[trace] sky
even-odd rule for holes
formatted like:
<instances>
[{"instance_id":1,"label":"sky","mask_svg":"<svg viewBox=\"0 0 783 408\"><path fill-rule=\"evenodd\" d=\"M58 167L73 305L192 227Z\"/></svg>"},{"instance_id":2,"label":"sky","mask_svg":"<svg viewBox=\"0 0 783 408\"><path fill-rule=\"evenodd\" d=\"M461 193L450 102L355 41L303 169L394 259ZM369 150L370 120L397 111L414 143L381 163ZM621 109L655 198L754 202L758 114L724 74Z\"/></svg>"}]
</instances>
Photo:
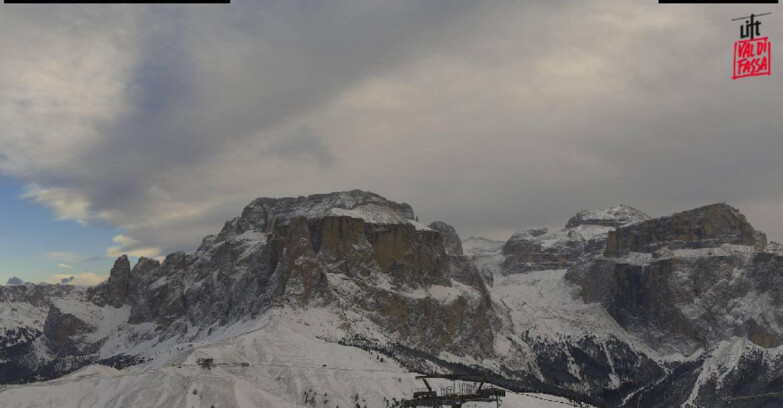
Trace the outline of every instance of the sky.
<instances>
[{"instance_id":1,"label":"sky","mask_svg":"<svg viewBox=\"0 0 783 408\"><path fill-rule=\"evenodd\" d=\"M775 75L732 80L732 51L740 33L734 18L763 13L761 31L774 44L783 43L783 12L779 5L667 5L635 0L465 1L297 0L265 1L233 0L231 5L0 5L0 284L15 276L24 281L56 283L73 275L73 283L94 284L104 279L117 255L159 257L177 250L193 251L204 236L215 233L255 197L295 196L361 188L413 206L421 221L441 220L455 226L460 235L505 239L515 231L536 226L560 227L578 210L628 204L656 217L716 202L726 202L740 209L756 228L783 242L783 78Z\"/></svg>"}]
</instances>

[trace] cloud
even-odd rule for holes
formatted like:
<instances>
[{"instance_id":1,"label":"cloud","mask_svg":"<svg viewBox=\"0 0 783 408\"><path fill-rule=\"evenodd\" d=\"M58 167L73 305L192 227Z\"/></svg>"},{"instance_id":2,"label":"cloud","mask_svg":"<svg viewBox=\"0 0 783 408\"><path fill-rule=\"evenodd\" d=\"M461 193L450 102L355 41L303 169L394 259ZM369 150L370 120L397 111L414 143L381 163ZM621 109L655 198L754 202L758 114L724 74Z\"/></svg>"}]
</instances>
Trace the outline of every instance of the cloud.
<instances>
[{"instance_id":1,"label":"cloud","mask_svg":"<svg viewBox=\"0 0 783 408\"><path fill-rule=\"evenodd\" d=\"M82 286L94 286L108 279L108 274L102 275L96 274L92 272L83 272L78 274L55 274L46 279L46 282L54 284L68 284Z\"/></svg>"},{"instance_id":2,"label":"cloud","mask_svg":"<svg viewBox=\"0 0 783 408\"><path fill-rule=\"evenodd\" d=\"M326 135L313 135L301 120L362 79L405 63L411 57L428 53L427 38L450 38L439 30L455 31L447 23L467 17L477 6L465 0L445 10L413 2L406 7L378 4L369 8L360 2L347 8L330 5L319 6L318 12L282 3L244 3L207 15L180 8L135 9L123 16L118 11L70 13L62 19L54 14L26 12L6 18L8 30L17 29L19 56L8 67L13 104L6 111L8 129L0 143L11 157L28 158L5 163L5 172L34 183L26 197L51 208L59 218L85 223L101 219L123 228L146 249L162 247L169 250L192 245L264 190L276 195L270 181L281 182L274 174L307 172L333 165L337 156L330 149ZM53 27L51 38L40 38L24 28L33 22ZM71 34L74 21L91 29L90 41ZM23 126L35 111L44 127ZM90 51L69 59L65 56L82 47L87 41ZM48 50L45 58L25 50L32 46ZM346 51L336 55L330 44L346 44ZM46 64L57 56L72 63ZM267 22L288 20L284 25ZM78 118L73 123L60 118ZM244 164L236 156L248 157Z\"/></svg>"},{"instance_id":3,"label":"cloud","mask_svg":"<svg viewBox=\"0 0 783 408\"><path fill-rule=\"evenodd\" d=\"M61 268L68 269L73 269L73 266L63 263L58 263L57 266Z\"/></svg>"},{"instance_id":4,"label":"cloud","mask_svg":"<svg viewBox=\"0 0 783 408\"><path fill-rule=\"evenodd\" d=\"M125 255L134 256L132 257L160 258L162 254L160 248L144 247L139 247L137 240L121 234L113 237L113 242L120 245L109 247L106 252L106 256L109 258L116 258Z\"/></svg>"},{"instance_id":5,"label":"cloud","mask_svg":"<svg viewBox=\"0 0 783 408\"><path fill-rule=\"evenodd\" d=\"M78 263L86 261L87 259L83 257L69 252L59 251L53 251L46 253L46 257L51 259L63 261L71 263Z\"/></svg>"},{"instance_id":6,"label":"cloud","mask_svg":"<svg viewBox=\"0 0 783 408\"><path fill-rule=\"evenodd\" d=\"M0 171L27 184L26 199L52 209L55 217L85 223L105 222L123 229L105 255L159 256L174 250L193 250L203 236L215 232L256 196L283 196L361 188L412 204L423 220L442 219L456 226L460 234L506 238L515 229L538 225L560 225L581 208L628 203L656 216L720 200L739 206L760 229L779 241L783 235L778 216L783 207L779 191L782 116L777 113L781 76L732 81L728 62L737 32L729 20L746 12L740 7L713 9L686 6L675 9L651 3L602 0L590 2L399 2L349 1L324 4L244 1L207 13L176 7L12 9L0 16L0 40L7 55L0 69ZM781 38L781 24L764 26L771 38Z\"/></svg>"},{"instance_id":7,"label":"cloud","mask_svg":"<svg viewBox=\"0 0 783 408\"><path fill-rule=\"evenodd\" d=\"M24 284L24 281L21 279L15 276L10 278L9 278L6 284L7 285L19 285Z\"/></svg>"},{"instance_id":8,"label":"cloud","mask_svg":"<svg viewBox=\"0 0 783 408\"><path fill-rule=\"evenodd\" d=\"M105 220L110 218L109 214L105 211L95 211L91 209L91 204L86 198L76 191L63 188L42 188L36 184L31 184L26 187L26 190L21 197L30 199L35 202L45 205L53 210L59 220L73 220L81 224L85 225L92 220Z\"/></svg>"},{"instance_id":9,"label":"cloud","mask_svg":"<svg viewBox=\"0 0 783 408\"><path fill-rule=\"evenodd\" d=\"M300 161L304 162L315 161L322 167L328 167L336 158L320 138L315 137L309 127L303 126L302 128L271 144L269 150L270 154L286 159Z\"/></svg>"},{"instance_id":10,"label":"cloud","mask_svg":"<svg viewBox=\"0 0 783 408\"><path fill-rule=\"evenodd\" d=\"M138 13L132 10L113 9L95 12L86 9L56 8L45 10L18 9L0 16L0 23L4 36L0 43L5 53L0 73L0 144L3 149L3 158L0 162L0 170L17 177L26 182L37 181L48 187L63 187L70 178L66 168L70 169L76 161L83 160L84 147L102 136L95 132L95 121L107 120L117 113L120 107L125 86L121 78L132 58L133 36L128 35L127 30L134 26Z\"/></svg>"}]
</instances>

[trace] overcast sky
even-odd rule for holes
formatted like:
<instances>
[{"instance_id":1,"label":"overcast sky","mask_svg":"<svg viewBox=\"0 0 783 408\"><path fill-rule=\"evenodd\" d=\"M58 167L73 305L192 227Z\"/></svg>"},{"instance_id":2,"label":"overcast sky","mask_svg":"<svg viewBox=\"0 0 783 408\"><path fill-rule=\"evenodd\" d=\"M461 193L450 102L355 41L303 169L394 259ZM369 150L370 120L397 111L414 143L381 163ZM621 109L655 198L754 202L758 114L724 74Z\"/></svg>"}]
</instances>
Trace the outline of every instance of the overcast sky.
<instances>
[{"instance_id":1,"label":"overcast sky","mask_svg":"<svg viewBox=\"0 0 783 408\"><path fill-rule=\"evenodd\" d=\"M300 195L359 188L412 204L422 221L443 220L455 226L463 238L474 234L503 240L516 230L537 226L562 226L577 210L625 203L657 216L723 200L741 209L755 226L777 240L783 240L783 76L731 79L733 42L739 40L739 23L730 19L763 12L761 33L783 47L783 10L777 5L659 5L654 0L442 1L233 1L231 5L184 6L0 5L0 188L0 284L14 275L29 281L55 281L74 274L78 282L93 283L103 278L116 255L157 256L176 250L192 251L206 234L214 233L255 197Z\"/></svg>"}]
</instances>

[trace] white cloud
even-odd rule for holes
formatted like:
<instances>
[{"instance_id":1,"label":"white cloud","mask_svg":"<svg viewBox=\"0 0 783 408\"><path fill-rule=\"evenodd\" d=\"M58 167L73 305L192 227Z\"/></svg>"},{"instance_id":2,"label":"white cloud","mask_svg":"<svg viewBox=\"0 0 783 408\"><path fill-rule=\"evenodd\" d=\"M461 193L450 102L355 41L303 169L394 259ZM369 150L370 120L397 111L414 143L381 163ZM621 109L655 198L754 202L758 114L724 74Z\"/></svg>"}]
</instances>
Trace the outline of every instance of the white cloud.
<instances>
[{"instance_id":1,"label":"white cloud","mask_svg":"<svg viewBox=\"0 0 783 408\"><path fill-rule=\"evenodd\" d=\"M73 266L63 263L58 263L57 266L61 268L68 269L73 269Z\"/></svg>"},{"instance_id":2,"label":"white cloud","mask_svg":"<svg viewBox=\"0 0 783 408\"><path fill-rule=\"evenodd\" d=\"M66 281L73 285L94 286L108 279L108 274L101 275L91 272L84 272L77 274L55 274L46 279L46 282L56 284Z\"/></svg>"},{"instance_id":3,"label":"white cloud","mask_svg":"<svg viewBox=\"0 0 783 408\"><path fill-rule=\"evenodd\" d=\"M93 220L108 220L110 217L107 211L94 211L88 199L75 190L63 188L43 188L36 184L29 184L21 197L30 199L37 203L42 204L52 209L58 219L63 220L72 220L84 225Z\"/></svg>"},{"instance_id":4,"label":"white cloud","mask_svg":"<svg viewBox=\"0 0 783 408\"><path fill-rule=\"evenodd\" d=\"M114 236L112 240L116 243L120 245L122 247L130 247L135 245L139 242L137 240L121 234Z\"/></svg>"},{"instance_id":5,"label":"white cloud","mask_svg":"<svg viewBox=\"0 0 783 408\"><path fill-rule=\"evenodd\" d=\"M86 258L69 252L61 251L53 251L46 253L46 257L52 259L72 263L78 263L86 261Z\"/></svg>"},{"instance_id":6,"label":"white cloud","mask_svg":"<svg viewBox=\"0 0 783 408\"><path fill-rule=\"evenodd\" d=\"M133 25L139 13L133 10L105 10L98 12L76 8L57 8L56 11L6 10L0 15L0 48L4 53L0 67L0 142L3 158L0 162L0 171L49 185L47 181L59 177L63 168L83 159L84 147L102 138L95 128L96 121L108 120L118 113L124 102L123 94L127 89L123 77L133 60L132 51L136 37L126 30Z\"/></svg>"},{"instance_id":7,"label":"white cloud","mask_svg":"<svg viewBox=\"0 0 783 408\"><path fill-rule=\"evenodd\" d=\"M160 248L146 247L137 247L138 240L129 237L121 234L114 236L112 241L120 245L109 247L106 252L106 256L109 258L116 258L125 255L136 257L144 257L148 258L159 259L162 254Z\"/></svg>"}]
</instances>

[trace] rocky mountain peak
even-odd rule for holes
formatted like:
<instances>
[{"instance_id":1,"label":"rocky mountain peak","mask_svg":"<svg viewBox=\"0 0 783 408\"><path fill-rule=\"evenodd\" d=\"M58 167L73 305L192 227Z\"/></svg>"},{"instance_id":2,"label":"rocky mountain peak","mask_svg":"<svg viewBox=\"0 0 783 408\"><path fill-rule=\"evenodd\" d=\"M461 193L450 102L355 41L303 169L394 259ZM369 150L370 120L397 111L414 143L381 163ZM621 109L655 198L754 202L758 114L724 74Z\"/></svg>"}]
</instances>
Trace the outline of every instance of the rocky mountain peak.
<instances>
[{"instance_id":1,"label":"rocky mountain peak","mask_svg":"<svg viewBox=\"0 0 783 408\"><path fill-rule=\"evenodd\" d=\"M248 231L270 232L277 226L283 226L289 224L294 218L301 217L313 219L329 216L349 216L363 219L367 222L385 224L415 222L415 215L410 205L406 203L398 203L387 199L377 194L356 189L348 191L295 197L275 198L262 197L254 200L244 208L241 216L227 223L217 240L228 234L242 234Z\"/></svg>"},{"instance_id":2,"label":"rocky mountain peak","mask_svg":"<svg viewBox=\"0 0 783 408\"><path fill-rule=\"evenodd\" d=\"M582 210L570 219L564 228L558 231L551 231L546 228L533 228L515 233L504 245L502 254L506 257L503 266L504 273L509 274L531 271L568 268L584 255L599 255L604 249L608 232L620 226L627 225L650 219L648 215L630 206L620 205L604 209Z\"/></svg>"},{"instance_id":3,"label":"rocky mountain peak","mask_svg":"<svg viewBox=\"0 0 783 408\"><path fill-rule=\"evenodd\" d=\"M125 302L127 298L129 290L131 277L131 267L127 255L121 255L115 262L110 272L110 276L106 284L106 299L109 304L115 307L121 307Z\"/></svg>"},{"instance_id":4,"label":"rocky mountain peak","mask_svg":"<svg viewBox=\"0 0 783 408\"><path fill-rule=\"evenodd\" d=\"M783 335L776 310L783 298L775 289L783 259L767 242L764 234L755 230L737 209L724 203L717 203L678 213L623 226L609 232L604 255L570 268L565 278L581 286L581 296L588 302L601 302L606 310L621 326L637 334L653 347L659 349L667 348L687 355L701 348L706 348L739 335L761 347L775 347L783 344Z\"/></svg>"},{"instance_id":5,"label":"rocky mountain peak","mask_svg":"<svg viewBox=\"0 0 783 408\"><path fill-rule=\"evenodd\" d=\"M143 275L148 273L151 271L160 267L160 261L144 257L140 257L137 262L133 267L132 271L132 275L135 276Z\"/></svg>"},{"instance_id":6,"label":"rocky mountain peak","mask_svg":"<svg viewBox=\"0 0 783 408\"><path fill-rule=\"evenodd\" d=\"M628 224L649 219L650 217L642 211L626 205L620 205L603 209L590 209L580 211L567 222L566 228L575 228L581 225L594 225L612 227L617 227Z\"/></svg>"},{"instance_id":7,"label":"rocky mountain peak","mask_svg":"<svg viewBox=\"0 0 783 408\"><path fill-rule=\"evenodd\" d=\"M490 326L478 331L457 325L466 313L491 313L484 277L462 250L461 242L454 228L443 222L435 222L429 228L417 222L410 206L388 200L374 193L354 190L301 197L256 199L245 208L241 216L229 221L218 235L205 237L195 254L171 253L161 262L143 258L131 269L127 256L116 260L109 281L92 290L95 305L130 306L128 324L155 323L164 337L180 336L184 327L232 323L257 316L276 304L289 303L304 307L328 307L339 304L361 309L380 324L406 316L439 314L445 322L438 336L410 337L411 344L431 346L455 337L458 332L467 337L481 336L484 345L491 344ZM405 294L431 290L435 293L469 291L468 295L461 295L440 304L427 297L412 297ZM405 334L405 319L394 330ZM471 305L450 306L453 301L465 302Z\"/></svg>"},{"instance_id":8,"label":"rocky mountain peak","mask_svg":"<svg viewBox=\"0 0 783 408\"><path fill-rule=\"evenodd\" d=\"M609 233L605 256L618 256L630 252L651 253L663 247L674 249L687 249L718 247L724 244L755 246L761 249L766 247L766 238L764 234L757 232L737 209L724 203L717 203L698 208L621 227Z\"/></svg>"}]
</instances>

